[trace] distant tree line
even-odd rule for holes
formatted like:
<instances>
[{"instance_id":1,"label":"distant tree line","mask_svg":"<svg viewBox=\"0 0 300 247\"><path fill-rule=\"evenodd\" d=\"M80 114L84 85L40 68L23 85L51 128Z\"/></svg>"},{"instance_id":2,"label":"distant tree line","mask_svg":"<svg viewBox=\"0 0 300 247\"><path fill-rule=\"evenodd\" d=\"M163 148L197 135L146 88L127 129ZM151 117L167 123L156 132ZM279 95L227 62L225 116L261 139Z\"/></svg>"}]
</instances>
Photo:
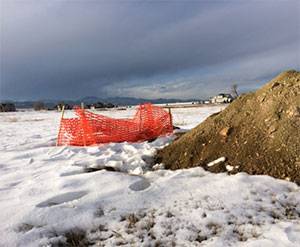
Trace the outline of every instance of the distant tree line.
<instances>
[{"instance_id":1,"label":"distant tree line","mask_svg":"<svg viewBox=\"0 0 300 247\"><path fill-rule=\"evenodd\" d=\"M108 103L98 102L93 104L87 105L88 108L102 109L100 108L113 108L117 106L111 103Z\"/></svg>"},{"instance_id":2,"label":"distant tree line","mask_svg":"<svg viewBox=\"0 0 300 247\"><path fill-rule=\"evenodd\" d=\"M34 103L33 102L33 107L35 111L46 110L45 104L43 102L39 101L38 101Z\"/></svg>"},{"instance_id":3,"label":"distant tree line","mask_svg":"<svg viewBox=\"0 0 300 247\"><path fill-rule=\"evenodd\" d=\"M11 103L0 103L0 112L15 112L16 110L15 104Z\"/></svg>"},{"instance_id":4,"label":"distant tree line","mask_svg":"<svg viewBox=\"0 0 300 247\"><path fill-rule=\"evenodd\" d=\"M33 106L34 110L38 111L43 110L57 110L61 111L64 105L64 109L67 110L72 110L75 105L74 103L74 105L62 102L57 103L57 104L52 107L46 107L45 103L41 101L38 101L33 104ZM87 109L96 109L113 108L118 106L111 103L96 102L96 103L84 105L84 108ZM76 105L78 105L77 103Z\"/></svg>"}]
</instances>

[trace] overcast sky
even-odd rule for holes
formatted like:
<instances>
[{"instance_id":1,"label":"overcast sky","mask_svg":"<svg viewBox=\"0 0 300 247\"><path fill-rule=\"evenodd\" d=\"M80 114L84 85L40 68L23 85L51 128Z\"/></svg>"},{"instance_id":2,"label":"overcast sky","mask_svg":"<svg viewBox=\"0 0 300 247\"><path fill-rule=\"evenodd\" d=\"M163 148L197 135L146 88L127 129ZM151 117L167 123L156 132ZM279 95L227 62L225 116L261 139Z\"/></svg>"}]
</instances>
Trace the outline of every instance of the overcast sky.
<instances>
[{"instance_id":1,"label":"overcast sky","mask_svg":"<svg viewBox=\"0 0 300 247\"><path fill-rule=\"evenodd\" d=\"M229 91L231 83L237 83L242 91L253 90L281 71L288 69L300 69L300 1L234 1L129 1L73 0L45 1L41 0L28 1L0 0L1 7L0 20L0 56L1 62L0 99L24 100L29 99L75 99L87 96L107 97L112 96L127 96L151 98L205 98L216 93Z\"/></svg>"}]
</instances>

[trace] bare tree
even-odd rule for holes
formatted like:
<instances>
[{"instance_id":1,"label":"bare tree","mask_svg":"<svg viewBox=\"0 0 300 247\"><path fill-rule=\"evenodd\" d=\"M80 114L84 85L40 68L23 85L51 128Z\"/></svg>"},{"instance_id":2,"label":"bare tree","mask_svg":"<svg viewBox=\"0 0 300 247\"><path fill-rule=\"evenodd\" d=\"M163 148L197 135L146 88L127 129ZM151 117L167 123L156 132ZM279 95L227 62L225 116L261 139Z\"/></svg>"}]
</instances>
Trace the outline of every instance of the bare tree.
<instances>
[{"instance_id":1,"label":"bare tree","mask_svg":"<svg viewBox=\"0 0 300 247\"><path fill-rule=\"evenodd\" d=\"M43 102L39 101L37 103L36 101L33 105L34 110L37 111L44 110L45 108L45 106Z\"/></svg>"},{"instance_id":2,"label":"bare tree","mask_svg":"<svg viewBox=\"0 0 300 247\"><path fill-rule=\"evenodd\" d=\"M15 112L16 110L15 104L11 103L0 103L0 112Z\"/></svg>"},{"instance_id":3,"label":"bare tree","mask_svg":"<svg viewBox=\"0 0 300 247\"><path fill-rule=\"evenodd\" d=\"M232 84L231 88L231 92L233 97L236 98L238 97L238 92L237 91L238 85L236 84Z\"/></svg>"}]
</instances>

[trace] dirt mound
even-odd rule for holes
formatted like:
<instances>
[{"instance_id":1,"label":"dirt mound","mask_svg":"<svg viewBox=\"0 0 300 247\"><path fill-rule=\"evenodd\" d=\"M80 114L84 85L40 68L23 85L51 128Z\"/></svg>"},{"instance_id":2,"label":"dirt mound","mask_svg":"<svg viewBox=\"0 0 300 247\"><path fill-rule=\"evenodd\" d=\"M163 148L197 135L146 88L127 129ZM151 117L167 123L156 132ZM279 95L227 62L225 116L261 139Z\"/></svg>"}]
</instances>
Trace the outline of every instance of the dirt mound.
<instances>
[{"instance_id":1,"label":"dirt mound","mask_svg":"<svg viewBox=\"0 0 300 247\"><path fill-rule=\"evenodd\" d=\"M245 172L252 174L265 174L284 179L300 182L300 73L296 71L288 71L282 73L264 86L255 92L242 95L221 112L211 116L195 128L183 135L168 146L158 152L154 160L158 163L163 162L168 169L177 169L201 166L210 171L215 172L222 172L230 170L229 173ZM226 157L219 160L218 164L206 166L211 162L221 157Z\"/></svg>"}]
</instances>

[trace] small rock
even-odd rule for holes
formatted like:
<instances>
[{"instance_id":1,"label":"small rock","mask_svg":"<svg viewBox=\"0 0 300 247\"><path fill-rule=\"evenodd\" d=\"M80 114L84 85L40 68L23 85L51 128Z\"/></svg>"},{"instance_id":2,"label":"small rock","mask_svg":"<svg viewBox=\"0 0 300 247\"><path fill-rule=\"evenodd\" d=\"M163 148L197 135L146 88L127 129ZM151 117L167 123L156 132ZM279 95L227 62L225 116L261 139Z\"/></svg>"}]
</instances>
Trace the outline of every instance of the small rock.
<instances>
[{"instance_id":1,"label":"small rock","mask_svg":"<svg viewBox=\"0 0 300 247\"><path fill-rule=\"evenodd\" d=\"M229 135L232 129L231 127L226 127L222 129L219 133L221 136L226 137Z\"/></svg>"},{"instance_id":2,"label":"small rock","mask_svg":"<svg viewBox=\"0 0 300 247\"><path fill-rule=\"evenodd\" d=\"M272 84L274 85L271 86L272 89L280 85L280 83L276 82Z\"/></svg>"},{"instance_id":3,"label":"small rock","mask_svg":"<svg viewBox=\"0 0 300 247\"><path fill-rule=\"evenodd\" d=\"M268 133L270 134L274 133L277 129L277 127L273 125L269 128Z\"/></svg>"},{"instance_id":4,"label":"small rock","mask_svg":"<svg viewBox=\"0 0 300 247\"><path fill-rule=\"evenodd\" d=\"M263 95L259 97L258 98L259 103L260 102L264 102L264 101L266 97L267 96Z\"/></svg>"},{"instance_id":5,"label":"small rock","mask_svg":"<svg viewBox=\"0 0 300 247\"><path fill-rule=\"evenodd\" d=\"M300 161L297 161L293 164L297 167L300 167Z\"/></svg>"},{"instance_id":6,"label":"small rock","mask_svg":"<svg viewBox=\"0 0 300 247\"><path fill-rule=\"evenodd\" d=\"M294 107L296 108L291 108L287 110L287 114L289 118L296 117L300 117L300 107Z\"/></svg>"},{"instance_id":7,"label":"small rock","mask_svg":"<svg viewBox=\"0 0 300 247\"><path fill-rule=\"evenodd\" d=\"M268 122L272 119L269 117L267 118L263 121Z\"/></svg>"}]
</instances>

